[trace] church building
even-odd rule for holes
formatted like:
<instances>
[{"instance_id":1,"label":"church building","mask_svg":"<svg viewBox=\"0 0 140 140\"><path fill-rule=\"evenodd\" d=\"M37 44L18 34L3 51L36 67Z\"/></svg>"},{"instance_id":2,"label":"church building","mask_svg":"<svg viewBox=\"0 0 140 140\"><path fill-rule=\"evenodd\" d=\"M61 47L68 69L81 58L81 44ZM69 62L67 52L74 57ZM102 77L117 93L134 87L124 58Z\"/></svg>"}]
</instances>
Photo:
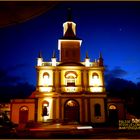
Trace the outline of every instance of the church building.
<instances>
[{"instance_id":1,"label":"church building","mask_svg":"<svg viewBox=\"0 0 140 140\"><path fill-rule=\"evenodd\" d=\"M99 53L99 57L94 61L89 58L87 52L86 54L84 62L81 62L80 55L80 48L82 43L81 39L77 37L76 32L76 23L73 22L71 17L72 16L68 15L68 19L63 25L63 34L62 38L58 39L59 61L56 57L55 52L53 52L52 57L50 62L44 62L40 51L37 61L36 69L37 75L37 80L36 89L31 95L28 99L15 99L11 100L11 120L15 123L25 123L29 121L43 122L47 122L49 120L59 120L68 122L71 121L82 123L105 123L107 120L107 94L105 89L104 76L104 69L105 71L104 65L103 58L101 53Z\"/></svg>"}]
</instances>

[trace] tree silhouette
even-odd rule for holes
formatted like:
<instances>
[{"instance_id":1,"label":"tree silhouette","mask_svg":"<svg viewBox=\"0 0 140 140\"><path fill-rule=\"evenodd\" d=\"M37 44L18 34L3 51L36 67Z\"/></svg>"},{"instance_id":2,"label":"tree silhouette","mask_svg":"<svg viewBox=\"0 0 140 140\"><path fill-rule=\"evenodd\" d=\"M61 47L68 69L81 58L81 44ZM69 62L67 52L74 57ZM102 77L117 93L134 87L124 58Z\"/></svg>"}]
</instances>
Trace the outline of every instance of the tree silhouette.
<instances>
[{"instance_id":1,"label":"tree silhouette","mask_svg":"<svg viewBox=\"0 0 140 140\"><path fill-rule=\"evenodd\" d=\"M131 81L126 80L119 78L111 78L110 80L109 78L106 88L107 88L107 92L109 97L117 97L125 100L125 103L127 111L132 114L138 117L140 117L140 108L139 110L140 102L140 83L138 83L136 84Z\"/></svg>"}]
</instances>

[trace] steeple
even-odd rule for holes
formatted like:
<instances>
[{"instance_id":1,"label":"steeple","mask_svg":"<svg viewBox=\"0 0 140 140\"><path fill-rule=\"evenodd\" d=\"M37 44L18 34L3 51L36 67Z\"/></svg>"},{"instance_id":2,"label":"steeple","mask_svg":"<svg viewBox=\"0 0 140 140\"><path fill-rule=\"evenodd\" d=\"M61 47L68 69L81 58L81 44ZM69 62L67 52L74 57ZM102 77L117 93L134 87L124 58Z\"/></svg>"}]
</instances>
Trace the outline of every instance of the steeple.
<instances>
[{"instance_id":1,"label":"steeple","mask_svg":"<svg viewBox=\"0 0 140 140\"><path fill-rule=\"evenodd\" d=\"M101 52L99 52L99 59L98 60L99 66L103 66L104 65L103 62L103 58Z\"/></svg>"},{"instance_id":2,"label":"steeple","mask_svg":"<svg viewBox=\"0 0 140 140\"><path fill-rule=\"evenodd\" d=\"M55 50L54 49L52 58L56 58Z\"/></svg>"},{"instance_id":3,"label":"steeple","mask_svg":"<svg viewBox=\"0 0 140 140\"><path fill-rule=\"evenodd\" d=\"M89 59L88 54L88 52L86 52L86 58Z\"/></svg>"},{"instance_id":4,"label":"steeple","mask_svg":"<svg viewBox=\"0 0 140 140\"><path fill-rule=\"evenodd\" d=\"M53 55L51 59L52 61L52 66L56 66L56 58L55 51L53 51Z\"/></svg>"},{"instance_id":5,"label":"steeple","mask_svg":"<svg viewBox=\"0 0 140 140\"><path fill-rule=\"evenodd\" d=\"M100 51L99 53L99 59L104 59L102 57L102 53Z\"/></svg>"},{"instance_id":6,"label":"steeple","mask_svg":"<svg viewBox=\"0 0 140 140\"><path fill-rule=\"evenodd\" d=\"M39 51L38 58L42 58L42 54L41 51Z\"/></svg>"},{"instance_id":7,"label":"steeple","mask_svg":"<svg viewBox=\"0 0 140 140\"><path fill-rule=\"evenodd\" d=\"M63 38L66 39L75 39L76 37L76 25L72 20L72 15L71 8L68 8L67 11L67 20L63 25Z\"/></svg>"},{"instance_id":8,"label":"steeple","mask_svg":"<svg viewBox=\"0 0 140 140\"><path fill-rule=\"evenodd\" d=\"M42 66L43 58L42 57L41 50L38 55L37 62L37 66Z\"/></svg>"},{"instance_id":9,"label":"steeple","mask_svg":"<svg viewBox=\"0 0 140 140\"><path fill-rule=\"evenodd\" d=\"M82 41L82 40L76 37L76 24L72 21L72 17L71 10L70 8L68 9L67 10L67 21L63 23L63 37L58 40L58 50L60 51L59 60L62 62L80 62L80 48Z\"/></svg>"},{"instance_id":10,"label":"steeple","mask_svg":"<svg viewBox=\"0 0 140 140\"><path fill-rule=\"evenodd\" d=\"M90 60L88 56L88 52L86 52L85 65L87 67L91 66L90 65Z\"/></svg>"}]
</instances>

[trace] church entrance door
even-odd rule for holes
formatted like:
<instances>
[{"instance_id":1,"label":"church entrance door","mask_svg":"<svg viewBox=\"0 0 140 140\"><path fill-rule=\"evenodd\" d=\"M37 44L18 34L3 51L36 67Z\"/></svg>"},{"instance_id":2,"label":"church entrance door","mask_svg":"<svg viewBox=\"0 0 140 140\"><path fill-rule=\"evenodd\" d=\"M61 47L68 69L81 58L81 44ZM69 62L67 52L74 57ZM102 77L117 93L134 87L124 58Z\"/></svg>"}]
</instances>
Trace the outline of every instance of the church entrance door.
<instances>
[{"instance_id":1,"label":"church entrance door","mask_svg":"<svg viewBox=\"0 0 140 140\"><path fill-rule=\"evenodd\" d=\"M64 108L64 120L70 122L68 121L73 121L76 122L74 121L79 122L80 121L79 112L80 108L79 107L79 103L75 100L71 99L73 100L70 100L66 101Z\"/></svg>"},{"instance_id":2,"label":"church entrance door","mask_svg":"<svg viewBox=\"0 0 140 140\"><path fill-rule=\"evenodd\" d=\"M21 107L19 113L19 123L25 123L23 124L27 123L28 119L28 108L26 107Z\"/></svg>"},{"instance_id":3,"label":"church entrance door","mask_svg":"<svg viewBox=\"0 0 140 140\"><path fill-rule=\"evenodd\" d=\"M116 106L111 105L109 108L109 122L111 126L115 126L118 127L118 111L116 107Z\"/></svg>"}]
</instances>

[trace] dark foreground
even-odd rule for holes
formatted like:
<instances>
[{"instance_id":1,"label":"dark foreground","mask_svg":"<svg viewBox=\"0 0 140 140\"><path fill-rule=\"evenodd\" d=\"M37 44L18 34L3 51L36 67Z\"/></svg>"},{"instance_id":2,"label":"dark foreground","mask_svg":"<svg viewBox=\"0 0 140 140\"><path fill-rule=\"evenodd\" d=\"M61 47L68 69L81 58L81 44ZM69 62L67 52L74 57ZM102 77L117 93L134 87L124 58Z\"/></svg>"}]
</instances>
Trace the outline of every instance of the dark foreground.
<instances>
[{"instance_id":1,"label":"dark foreground","mask_svg":"<svg viewBox=\"0 0 140 140\"><path fill-rule=\"evenodd\" d=\"M8 135L8 133L6 134L1 135L0 138L9 138L15 139L13 138L20 139L140 139L140 130L120 130L116 128L106 127L101 127L100 128L82 127L81 125L79 130L79 125L68 125L54 124L50 124L52 125L41 126L26 128L18 128L16 132Z\"/></svg>"}]
</instances>

